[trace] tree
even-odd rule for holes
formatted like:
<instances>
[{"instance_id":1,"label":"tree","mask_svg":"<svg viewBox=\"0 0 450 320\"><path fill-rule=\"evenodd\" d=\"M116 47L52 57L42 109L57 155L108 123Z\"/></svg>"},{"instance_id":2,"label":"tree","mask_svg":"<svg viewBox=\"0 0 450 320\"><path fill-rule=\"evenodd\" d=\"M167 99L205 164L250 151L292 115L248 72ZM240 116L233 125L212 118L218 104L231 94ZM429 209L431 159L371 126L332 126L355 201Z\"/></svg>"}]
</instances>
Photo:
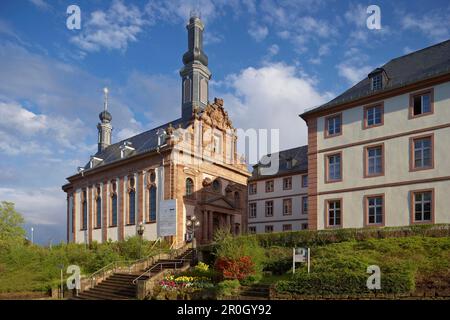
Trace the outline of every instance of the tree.
<instances>
[{"instance_id":1,"label":"tree","mask_svg":"<svg viewBox=\"0 0 450 320\"><path fill-rule=\"evenodd\" d=\"M24 239L26 232L21 226L24 222L24 219L22 215L15 210L14 203L5 201L0 202L0 240L15 240Z\"/></svg>"}]
</instances>

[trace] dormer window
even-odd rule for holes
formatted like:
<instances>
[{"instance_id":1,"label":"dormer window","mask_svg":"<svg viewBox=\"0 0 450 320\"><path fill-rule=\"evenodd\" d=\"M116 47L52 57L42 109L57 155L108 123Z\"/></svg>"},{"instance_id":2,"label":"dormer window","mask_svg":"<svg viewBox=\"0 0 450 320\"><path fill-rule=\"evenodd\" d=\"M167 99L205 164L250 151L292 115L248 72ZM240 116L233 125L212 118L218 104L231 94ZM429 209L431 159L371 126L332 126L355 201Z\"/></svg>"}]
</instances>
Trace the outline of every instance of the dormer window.
<instances>
[{"instance_id":1,"label":"dormer window","mask_svg":"<svg viewBox=\"0 0 450 320\"><path fill-rule=\"evenodd\" d=\"M98 157L92 156L89 163L89 167L92 168L93 168L99 164L103 161L103 159Z\"/></svg>"},{"instance_id":2,"label":"dormer window","mask_svg":"<svg viewBox=\"0 0 450 320\"><path fill-rule=\"evenodd\" d=\"M286 162L286 169L292 169L292 165L293 163L292 159L287 159Z\"/></svg>"},{"instance_id":3,"label":"dormer window","mask_svg":"<svg viewBox=\"0 0 450 320\"><path fill-rule=\"evenodd\" d=\"M127 156L132 152L135 150L135 149L136 148L132 147L132 143L128 141L125 141L120 147L121 158L123 158Z\"/></svg>"},{"instance_id":4,"label":"dormer window","mask_svg":"<svg viewBox=\"0 0 450 320\"><path fill-rule=\"evenodd\" d=\"M388 77L386 71L382 68L377 68L371 72L368 76L371 82L371 90L374 91L380 90L384 87L388 80Z\"/></svg>"},{"instance_id":5,"label":"dormer window","mask_svg":"<svg viewBox=\"0 0 450 320\"><path fill-rule=\"evenodd\" d=\"M166 145L165 144L166 141L167 135L166 131L162 129L158 129L156 135L157 133L158 139L158 146Z\"/></svg>"},{"instance_id":6,"label":"dormer window","mask_svg":"<svg viewBox=\"0 0 450 320\"><path fill-rule=\"evenodd\" d=\"M372 90L374 91L382 89L382 83L383 79L382 78L382 74L380 73L375 75L372 78Z\"/></svg>"}]
</instances>

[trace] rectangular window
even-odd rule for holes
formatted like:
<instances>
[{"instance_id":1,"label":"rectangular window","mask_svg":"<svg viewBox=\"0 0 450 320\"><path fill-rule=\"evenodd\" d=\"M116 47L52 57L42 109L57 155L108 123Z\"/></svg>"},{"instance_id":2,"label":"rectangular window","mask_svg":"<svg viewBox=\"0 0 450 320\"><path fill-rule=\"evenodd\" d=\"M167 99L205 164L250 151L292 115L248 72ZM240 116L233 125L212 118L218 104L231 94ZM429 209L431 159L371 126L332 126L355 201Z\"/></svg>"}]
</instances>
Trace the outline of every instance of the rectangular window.
<instances>
[{"instance_id":1,"label":"rectangular window","mask_svg":"<svg viewBox=\"0 0 450 320\"><path fill-rule=\"evenodd\" d=\"M272 233L273 231L273 225L266 225L265 228L265 232L268 233Z\"/></svg>"},{"instance_id":2,"label":"rectangular window","mask_svg":"<svg viewBox=\"0 0 450 320\"><path fill-rule=\"evenodd\" d=\"M101 201L101 197L97 197L96 202L96 228L101 228L101 209L102 211L101 206L102 202Z\"/></svg>"},{"instance_id":3,"label":"rectangular window","mask_svg":"<svg viewBox=\"0 0 450 320\"><path fill-rule=\"evenodd\" d=\"M257 215L256 210L257 210L256 203L250 203L249 206L249 218L256 218Z\"/></svg>"},{"instance_id":4,"label":"rectangular window","mask_svg":"<svg viewBox=\"0 0 450 320\"><path fill-rule=\"evenodd\" d=\"M283 199L283 215L292 215L292 199Z\"/></svg>"},{"instance_id":5,"label":"rectangular window","mask_svg":"<svg viewBox=\"0 0 450 320\"><path fill-rule=\"evenodd\" d=\"M136 199L134 190L133 190L129 192L129 211L128 220L128 224L133 225L135 224L135 199Z\"/></svg>"},{"instance_id":6,"label":"rectangular window","mask_svg":"<svg viewBox=\"0 0 450 320\"><path fill-rule=\"evenodd\" d=\"M410 139L410 147L411 151L410 158L410 171L424 170L429 169L434 169L434 135L428 135L426 136L414 137Z\"/></svg>"},{"instance_id":7,"label":"rectangular window","mask_svg":"<svg viewBox=\"0 0 450 320\"><path fill-rule=\"evenodd\" d=\"M113 194L112 199L112 209L111 226L113 227L117 226L117 194Z\"/></svg>"},{"instance_id":8,"label":"rectangular window","mask_svg":"<svg viewBox=\"0 0 450 320\"><path fill-rule=\"evenodd\" d=\"M273 192L274 190L274 181L272 180L268 181L266 181L265 186L265 191L268 192Z\"/></svg>"},{"instance_id":9,"label":"rectangular window","mask_svg":"<svg viewBox=\"0 0 450 320\"><path fill-rule=\"evenodd\" d=\"M371 177L384 175L384 144L379 144L381 145L376 145L368 146L364 148L364 177Z\"/></svg>"},{"instance_id":10,"label":"rectangular window","mask_svg":"<svg viewBox=\"0 0 450 320\"><path fill-rule=\"evenodd\" d=\"M305 196L303 197L302 198L302 213L304 214L308 214L308 198L309 197Z\"/></svg>"},{"instance_id":11,"label":"rectangular window","mask_svg":"<svg viewBox=\"0 0 450 320\"><path fill-rule=\"evenodd\" d=\"M156 222L156 201L157 203L156 196L156 186L152 185L149 189L149 221L147 222Z\"/></svg>"},{"instance_id":12,"label":"rectangular window","mask_svg":"<svg viewBox=\"0 0 450 320\"><path fill-rule=\"evenodd\" d=\"M292 189L292 178L290 177L286 177L288 178L283 178L283 190L288 190Z\"/></svg>"},{"instance_id":13,"label":"rectangular window","mask_svg":"<svg viewBox=\"0 0 450 320\"><path fill-rule=\"evenodd\" d=\"M249 194L252 195L256 194L257 192L257 183L250 183L249 186Z\"/></svg>"},{"instance_id":14,"label":"rectangular window","mask_svg":"<svg viewBox=\"0 0 450 320\"><path fill-rule=\"evenodd\" d=\"M410 118L418 117L430 114L433 114L434 110L433 109L434 97L433 89L430 90L428 90L416 93L410 95Z\"/></svg>"},{"instance_id":15,"label":"rectangular window","mask_svg":"<svg viewBox=\"0 0 450 320\"><path fill-rule=\"evenodd\" d=\"M384 224L384 215L385 217L384 208L384 195L372 195L365 197L365 224L368 226L372 225L376 225L383 226Z\"/></svg>"},{"instance_id":16,"label":"rectangular window","mask_svg":"<svg viewBox=\"0 0 450 320\"><path fill-rule=\"evenodd\" d=\"M308 224L306 223L302 223L301 226L302 231L303 230L307 230L308 228Z\"/></svg>"},{"instance_id":17,"label":"rectangular window","mask_svg":"<svg viewBox=\"0 0 450 320\"><path fill-rule=\"evenodd\" d=\"M338 153L338 154L327 155L326 158L326 167L325 165L326 173L326 183L342 181L342 161L341 156L342 158L342 153Z\"/></svg>"},{"instance_id":18,"label":"rectangular window","mask_svg":"<svg viewBox=\"0 0 450 320\"><path fill-rule=\"evenodd\" d=\"M338 114L325 118L325 138L336 136L342 134L342 114Z\"/></svg>"},{"instance_id":19,"label":"rectangular window","mask_svg":"<svg viewBox=\"0 0 450 320\"><path fill-rule=\"evenodd\" d=\"M82 230L87 230L88 212L87 204L87 200L85 199L83 202L83 208L82 225Z\"/></svg>"},{"instance_id":20,"label":"rectangular window","mask_svg":"<svg viewBox=\"0 0 450 320\"><path fill-rule=\"evenodd\" d=\"M411 223L434 223L434 190L432 189L430 190L424 190L412 191L411 195L412 207L412 212Z\"/></svg>"},{"instance_id":21,"label":"rectangular window","mask_svg":"<svg viewBox=\"0 0 450 320\"><path fill-rule=\"evenodd\" d=\"M373 91L382 89L382 74L377 74L372 77L372 89Z\"/></svg>"},{"instance_id":22,"label":"rectangular window","mask_svg":"<svg viewBox=\"0 0 450 320\"><path fill-rule=\"evenodd\" d=\"M256 234L256 227L254 226L249 226L248 229L249 233L252 234Z\"/></svg>"},{"instance_id":23,"label":"rectangular window","mask_svg":"<svg viewBox=\"0 0 450 320\"><path fill-rule=\"evenodd\" d=\"M365 129L378 126L383 125L384 121L384 103L380 104L369 106L364 107L364 129Z\"/></svg>"},{"instance_id":24,"label":"rectangular window","mask_svg":"<svg viewBox=\"0 0 450 320\"><path fill-rule=\"evenodd\" d=\"M308 175L302 175L302 188L307 188L308 186Z\"/></svg>"},{"instance_id":25,"label":"rectangular window","mask_svg":"<svg viewBox=\"0 0 450 320\"><path fill-rule=\"evenodd\" d=\"M327 227L333 228L334 227L341 227L342 225L342 202L341 198L336 200L327 200L326 203L326 215L327 213L326 219Z\"/></svg>"},{"instance_id":26,"label":"rectangular window","mask_svg":"<svg viewBox=\"0 0 450 320\"><path fill-rule=\"evenodd\" d=\"M266 201L265 204L265 216L268 217L273 217L273 201Z\"/></svg>"},{"instance_id":27,"label":"rectangular window","mask_svg":"<svg viewBox=\"0 0 450 320\"><path fill-rule=\"evenodd\" d=\"M282 228L283 232L293 231L292 230L292 224L283 224Z\"/></svg>"}]
</instances>

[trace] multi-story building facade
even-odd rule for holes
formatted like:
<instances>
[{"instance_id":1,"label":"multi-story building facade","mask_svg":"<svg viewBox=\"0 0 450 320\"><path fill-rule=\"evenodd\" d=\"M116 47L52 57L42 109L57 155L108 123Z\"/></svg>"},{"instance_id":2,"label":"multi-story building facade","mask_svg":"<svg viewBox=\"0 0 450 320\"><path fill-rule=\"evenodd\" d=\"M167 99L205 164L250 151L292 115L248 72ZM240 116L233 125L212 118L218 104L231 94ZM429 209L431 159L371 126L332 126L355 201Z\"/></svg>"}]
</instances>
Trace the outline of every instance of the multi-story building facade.
<instances>
[{"instance_id":1,"label":"multi-story building facade","mask_svg":"<svg viewBox=\"0 0 450 320\"><path fill-rule=\"evenodd\" d=\"M145 227L143 237L152 240L162 237L180 246L187 237L186 221L195 215L201 224L195 230L196 239L204 243L212 240L214 232L220 228L230 228L235 235L246 229L247 179L250 175L245 164L238 157L236 151L236 132L224 108L222 99L215 99L211 104L208 99L208 84L211 74L208 68L208 59L203 50L202 34L204 26L199 18L193 16L188 23L188 50L183 57L184 66L181 70L182 86L181 118L111 145L112 116L107 109L107 90L104 109L99 116L101 121L98 125L98 151L85 167L79 169L78 173L67 178L69 182L62 188L67 194L67 241L87 243L122 240L129 236L135 235Z\"/></svg>"},{"instance_id":2,"label":"multi-story building facade","mask_svg":"<svg viewBox=\"0 0 450 320\"><path fill-rule=\"evenodd\" d=\"M450 160L450 41L446 41L392 60L383 66L376 69L354 86L328 103L305 112L301 116L308 124L308 168L309 228L314 229L384 226L401 226L428 223L450 223Z\"/></svg>"},{"instance_id":3,"label":"multi-story building facade","mask_svg":"<svg viewBox=\"0 0 450 320\"><path fill-rule=\"evenodd\" d=\"M278 157L278 161L279 167L276 174L270 175L265 175L261 173L261 163L255 164L252 175L248 180L248 233L264 233L288 231L296 231L308 228L308 203L307 146L303 146L272 154L270 157Z\"/></svg>"}]
</instances>

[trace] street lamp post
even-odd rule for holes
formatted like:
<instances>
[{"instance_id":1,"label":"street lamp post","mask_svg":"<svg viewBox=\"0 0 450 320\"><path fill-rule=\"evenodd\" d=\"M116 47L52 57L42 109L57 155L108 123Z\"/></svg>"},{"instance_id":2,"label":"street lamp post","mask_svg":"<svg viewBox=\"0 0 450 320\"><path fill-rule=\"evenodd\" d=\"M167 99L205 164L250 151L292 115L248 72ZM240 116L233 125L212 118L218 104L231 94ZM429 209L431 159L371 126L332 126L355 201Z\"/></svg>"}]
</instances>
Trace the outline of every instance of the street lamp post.
<instances>
[{"instance_id":1,"label":"street lamp post","mask_svg":"<svg viewBox=\"0 0 450 320\"><path fill-rule=\"evenodd\" d=\"M145 231L145 227L143 223L144 222L140 222L137 228L137 232L140 237L139 255L139 259L141 259L142 244L144 231Z\"/></svg>"},{"instance_id":2,"label":"street lamp post","mask_svg":"<svg viewBox=\"0 0 450 320\"><path fill-rule=\"evenodd\" d=\"M196 216L194 214L193 216L187 219L186 224L187 228L187 232L192 235L192 248L194 252L194 260L196 257L196 253L197 245L196 247L195 229L200 226L200 221L198 221Z\"/></svg>"}]
</instances>

